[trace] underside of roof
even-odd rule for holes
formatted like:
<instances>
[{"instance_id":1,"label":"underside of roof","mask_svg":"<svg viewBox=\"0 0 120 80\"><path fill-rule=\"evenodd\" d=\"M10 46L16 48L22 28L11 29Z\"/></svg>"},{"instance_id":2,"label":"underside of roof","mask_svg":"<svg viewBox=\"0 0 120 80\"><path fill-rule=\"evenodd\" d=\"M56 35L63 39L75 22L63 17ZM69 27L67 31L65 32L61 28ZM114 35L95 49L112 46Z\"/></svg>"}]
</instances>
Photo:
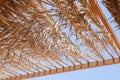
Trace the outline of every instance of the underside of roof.
<instances>
[{"instance_id":1,"label":"underside of roof","mask_svg":"<svg viewBox=\"0 0 120 80\"><path fill-rule=\"evenodd\" d=\"M48 75L53 74L77 70L106 65L120 63L120 41L111 27L106 18L104 13L100 8L99 3L96 2L96 0L0 0L0 80L18 80L40 76ZM119 25L120 23L119 17L120 17L119 11L120 12L118 8L113 0L103 0L103 3L111 13L115 20L118 23L117 30L118 32L120 27ZM115 15L113 9L107 6L113 5L117 11ZM120 0L114 0L119 1Z\"/></svg>"}]
</instances>

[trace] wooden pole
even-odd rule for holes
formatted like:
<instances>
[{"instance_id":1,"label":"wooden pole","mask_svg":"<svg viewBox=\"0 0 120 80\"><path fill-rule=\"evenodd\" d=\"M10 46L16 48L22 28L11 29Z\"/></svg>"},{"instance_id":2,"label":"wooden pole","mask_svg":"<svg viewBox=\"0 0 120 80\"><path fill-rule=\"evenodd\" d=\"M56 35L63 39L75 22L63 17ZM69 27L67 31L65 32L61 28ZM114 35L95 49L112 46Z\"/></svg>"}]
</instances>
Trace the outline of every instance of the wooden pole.
<instances>
[{"instance_id":1,"label":"wooden pole","mask_svg":"<svg viewBox=\"0 0 120 80\"><path fill-rule=\"evenodd\" d=\"M108 23L104 15L98 5L95 0L90 0L91 3L93 8L94 8L98 15L102 21L104 25L108 31L111 35L111 36L113 39L119 50L120 50L120 43L114 33L112 29Z\"/></svg>"}]
</instances>

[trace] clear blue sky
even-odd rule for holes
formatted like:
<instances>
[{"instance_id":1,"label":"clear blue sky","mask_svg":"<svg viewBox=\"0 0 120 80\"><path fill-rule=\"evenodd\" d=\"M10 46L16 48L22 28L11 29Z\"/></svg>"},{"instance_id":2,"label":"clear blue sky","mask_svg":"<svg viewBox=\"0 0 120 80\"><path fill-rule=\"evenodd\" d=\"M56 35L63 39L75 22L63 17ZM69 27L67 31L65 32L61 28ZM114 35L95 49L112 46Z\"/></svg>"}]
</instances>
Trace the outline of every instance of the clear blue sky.
<instances>
[{"instance_id":1,"label":"clear blue sky","mask_svg":"<svg viewBox=\"0 0 120 80\"><path fill-rule=\"evenodd\" d=\"M112 65L100 67L87 69L83 70L79 70L71 72L69 72L57 74L47 76L37 77L39 78L27 79L30 80L120 80L120 64L114 64L116 65Z\"/></svg>"}]
</instances>

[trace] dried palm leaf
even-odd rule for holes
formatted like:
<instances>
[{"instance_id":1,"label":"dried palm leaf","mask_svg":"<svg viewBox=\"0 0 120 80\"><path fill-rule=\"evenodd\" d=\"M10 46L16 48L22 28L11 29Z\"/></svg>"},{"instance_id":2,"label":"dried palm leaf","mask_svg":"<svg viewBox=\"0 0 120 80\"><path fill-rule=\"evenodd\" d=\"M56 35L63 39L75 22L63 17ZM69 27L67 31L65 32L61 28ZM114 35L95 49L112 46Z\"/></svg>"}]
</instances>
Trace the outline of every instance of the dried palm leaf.
<instances>
[{"instance_id":1,"label":"dried palm leaf","mask_svg":"<svg viewBox=\"0 0 120 80\"><path fill-rule=\"evenodd\" d=\"M111 13L113 16L115 20L118 24L118 29L120 29L120 0L103 0L103 3L106 7Z\"/></svg>"}]
</instances>

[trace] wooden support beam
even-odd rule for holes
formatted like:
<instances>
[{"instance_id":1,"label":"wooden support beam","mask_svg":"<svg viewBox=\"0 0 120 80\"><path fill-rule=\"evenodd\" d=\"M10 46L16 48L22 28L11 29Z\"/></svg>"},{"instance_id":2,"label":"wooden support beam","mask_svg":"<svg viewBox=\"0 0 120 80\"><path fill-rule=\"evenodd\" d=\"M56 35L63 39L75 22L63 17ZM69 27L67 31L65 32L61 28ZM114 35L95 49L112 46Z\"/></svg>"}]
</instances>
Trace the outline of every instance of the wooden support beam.
<instances>
[{"instance_id":1,"label":"wooden support beam","mask_svg":"<svg viewBox=\"0 0 120 80\"><path fill-rule=\"evenodd\" d=\"M103 66L107 65L120 63L120 59L118 58L114 58L116 59L111 59L103 61L93 62L88 63L80 65L75 65L71 67L71 66L64 67L60 68L58 68L55 70L55 69L48 71L47 72L49 72L49 74L55 74L59 73L68 72L72 71L85 69L92 68L96 67ZM10 77L10 80L12 79L13 80L28 80L24 78L31 78L43 76L48 75L48 74L46 74L46 71L42 71L43 72L38 71L40 72L35 72L32 74L21 75L19 76L14 77ZM5 79L7 78L3 79L1 80L7 80ZM52 71L56 71L54 73Z\"/></svg>"},{"instance_id":2,"label":"wooden support beam","mask_svg":"<svg viewBox=\"0 0 120 80\"><path fill-rule=\"evenodd\" d=\"M120 49L120 43L114 33L112 29L108 23L104 15L98 5L95 0L90 0L90 1L92 5L92 6L97 13L100 18L102 21L104 25L108 31L111 35L111 36L113 39L115 43L118 47L119 51Z\"/></svg>"}]
</instances>

